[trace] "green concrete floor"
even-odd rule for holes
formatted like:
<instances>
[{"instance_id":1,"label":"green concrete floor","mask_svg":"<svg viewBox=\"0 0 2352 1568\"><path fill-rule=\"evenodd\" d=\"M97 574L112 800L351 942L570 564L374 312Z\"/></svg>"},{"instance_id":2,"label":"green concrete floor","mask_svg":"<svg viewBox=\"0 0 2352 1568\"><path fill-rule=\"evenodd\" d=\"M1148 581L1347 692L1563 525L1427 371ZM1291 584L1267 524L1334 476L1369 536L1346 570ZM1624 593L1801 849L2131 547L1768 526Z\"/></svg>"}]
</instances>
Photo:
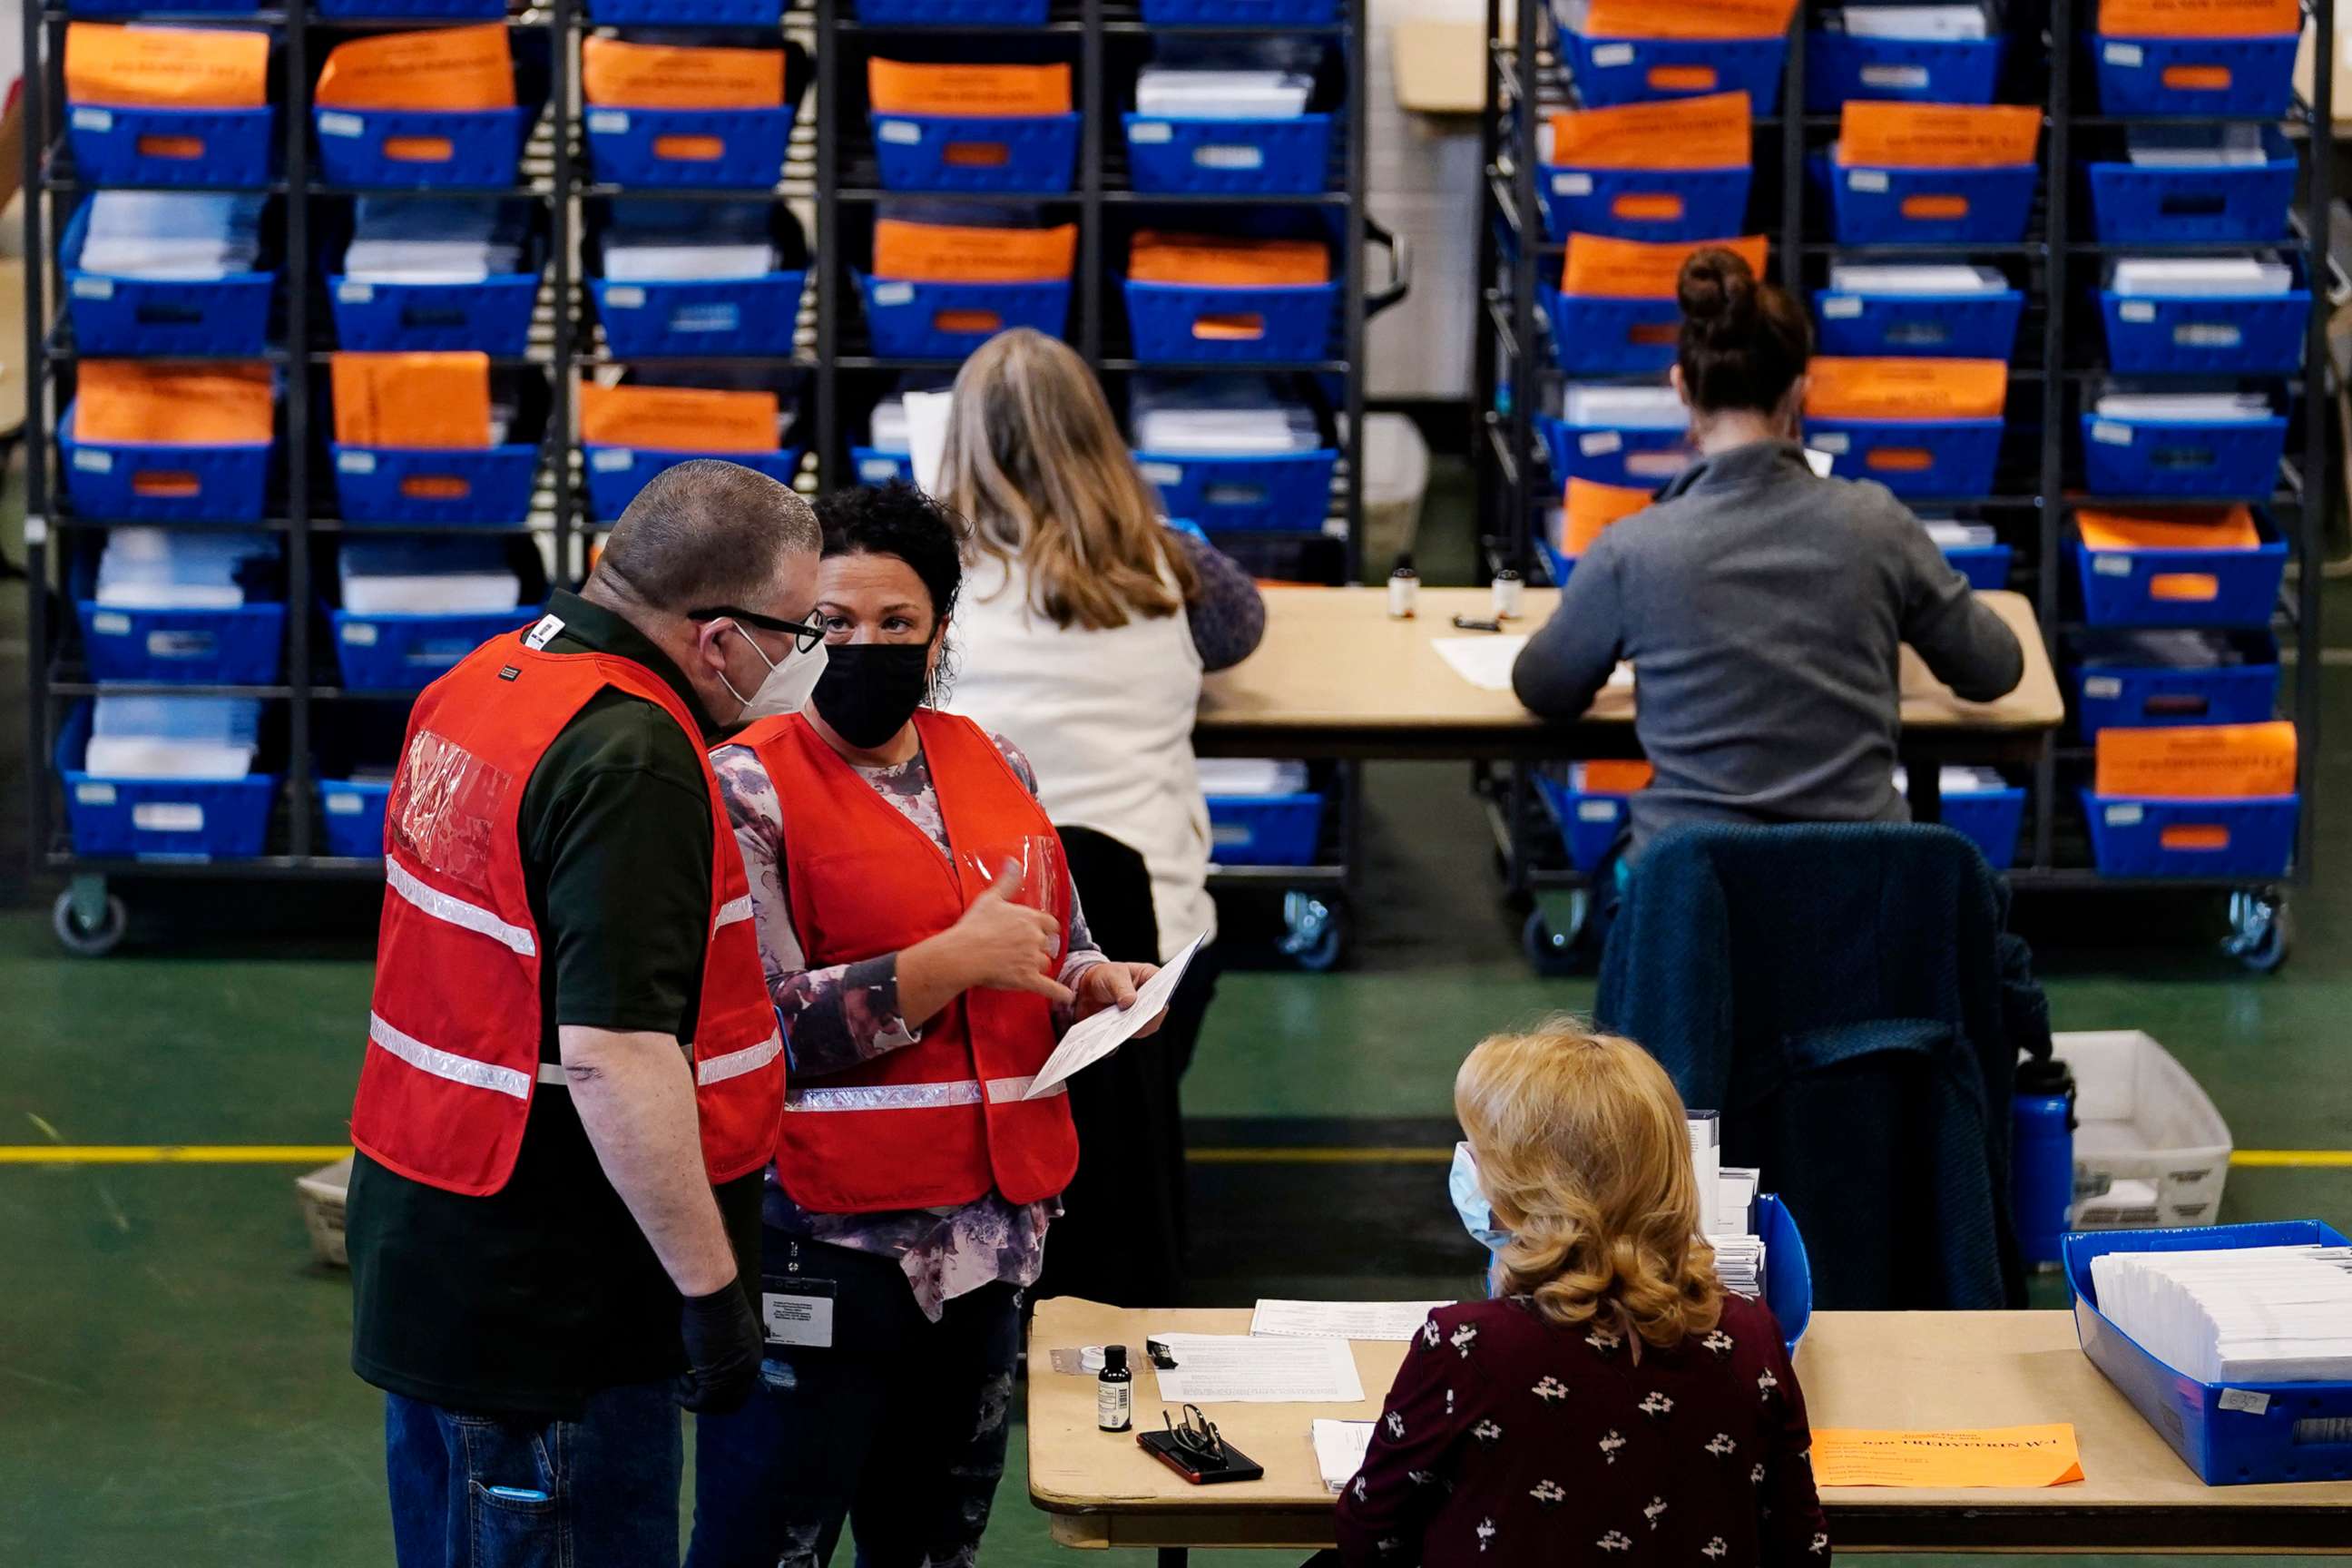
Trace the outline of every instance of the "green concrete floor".
<instances>
[{"instance_id":1,"label":"green concrete floor","mask_svg":"<svg viewBox=\"0 0 2352 1568\"><path fill-rule=\"evenodd\" d=\"M287 1166L0 1166L0 1563L32 1568L381 1564L389 1562L377 1398L345 1369L347 1280L310 1264ZM359 1060L373 922L365 890L148 885L132 889L133 939L105 961L68 958L47 933L45 899L0 911L0 1144L313 1144L338 1141ZM1442 1147L1454 1064L1484 1031L1590 1001L1590 983L1537 981L1518 955L1518 914L1498 897L1462 768L1416 765L1371 770L1369 861L1355 966L1324 977L1263 968L1228 977L1186 1091L1198 1146L1229 1148L1297 1142ZM2168 1044L2210 1089L2243 1149L2352 1148L2352 1084L2341 1046L2352 1010L2352 896L2337 874L2301 899L2302 946L2281 974L2257 979L2212 953L2220 911L2209 901L2096 899L2025 908L2061 1027L2144 1027ZM1457 1291L1471 1263L1444 1197L1442 1166L1213 1162L1196 1165L1196 1301L1242 1304L1263 1293L1426 1294ZM2352 1217L2352 1168L2233 1171L2225 1217ZM2352 669L2328 668L2321 864L2352 864ZM1026 1501L1017 1445L986 1551L993 1564L1045 1564L1058 1556ZM20 882L22 740L1 739L0 898ZM21 690L22 628L12 591L0 598L0 678Z\"/></svg>"}]
</instances>

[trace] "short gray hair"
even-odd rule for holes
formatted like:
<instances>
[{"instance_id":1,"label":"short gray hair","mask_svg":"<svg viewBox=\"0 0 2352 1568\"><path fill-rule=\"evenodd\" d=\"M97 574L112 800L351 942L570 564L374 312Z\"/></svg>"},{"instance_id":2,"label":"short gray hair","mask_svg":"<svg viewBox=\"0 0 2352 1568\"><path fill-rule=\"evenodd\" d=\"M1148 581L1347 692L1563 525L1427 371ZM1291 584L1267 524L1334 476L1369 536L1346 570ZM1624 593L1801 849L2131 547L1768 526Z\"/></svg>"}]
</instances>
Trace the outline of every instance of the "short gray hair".
<instances>
[{"instance_id":1,"label":"short gray hair","mask_svg":"<svg viewBox=\"0 0 2352 1568\"><path fill-rule=\"evenodd\" d=\"M813 508L791 488L752 468L719 459L692 459L656 473L630 503L606 539L595 573L630 599L673 614L740 602L757 595L772 581L787 552L820 552L823 537Z\"/></svg>"}]
</instances>

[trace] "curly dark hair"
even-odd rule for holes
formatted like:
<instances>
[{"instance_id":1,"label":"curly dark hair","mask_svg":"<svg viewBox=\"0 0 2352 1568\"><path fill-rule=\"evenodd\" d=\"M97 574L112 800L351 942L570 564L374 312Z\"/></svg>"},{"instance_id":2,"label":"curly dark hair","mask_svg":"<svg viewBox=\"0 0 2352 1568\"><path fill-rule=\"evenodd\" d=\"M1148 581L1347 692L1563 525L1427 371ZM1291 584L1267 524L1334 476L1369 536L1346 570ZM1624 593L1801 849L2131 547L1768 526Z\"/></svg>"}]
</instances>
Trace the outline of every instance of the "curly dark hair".
<instances>
[{"instance_id":1,"label":"curly dark hair","mask_svg":"<svg viewBox=\"0 0 2352 1568\"><path fill-rule=\"evenodd\" d=\"M963 581L963 552L971 529L961 517L913 485L895 479L878 487L852 487L820 498L814 508L822 531L824 557L865 554L893 556L904 563L923 583L934 612L934 631L952 616ZM954 674L950 649L943 647L933 679L932 704L942 701Z\"/></svg>"}]
</instances>

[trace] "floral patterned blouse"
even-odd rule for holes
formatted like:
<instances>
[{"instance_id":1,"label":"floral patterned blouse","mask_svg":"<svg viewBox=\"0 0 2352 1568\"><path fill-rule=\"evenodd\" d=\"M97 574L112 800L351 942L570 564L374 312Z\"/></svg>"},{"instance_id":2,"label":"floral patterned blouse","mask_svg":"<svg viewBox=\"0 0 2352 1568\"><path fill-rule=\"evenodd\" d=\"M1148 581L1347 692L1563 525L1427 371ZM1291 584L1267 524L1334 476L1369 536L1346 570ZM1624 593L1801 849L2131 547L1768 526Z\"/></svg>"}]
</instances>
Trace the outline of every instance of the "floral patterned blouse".
<instances>
[{"instance_id":1,"label":"floral patterned blouse","mask_svg":"<svg viewBox=\"0 0 2352 1568\"><path fill-rule=\"evenodd\" d=\"M917 1042L920 1032L899 1014L896 954L813 970L793 923L782 856L781 811L774 784L752 749L726 745L713 752L713 764L748 873L765 978L786 1036L789 1070L796 1079L837 1073ZM925 1315L938 1321L947 1300L1001 1280L1024 1289L1039 1276L1047 1226L1062 1213L1057 1198L1017 1205L994 1193L956 1208L849 1215L822 1214L801 1209L784 1192L771 1169L765 1198L765 1223L783 1234L859 1251L898 1257ZM930 837L944 858L951 851L925 754L917 756L893 767L856 770L874 788ZM1105 955L1096 948L1072 886L1067 952L1058 978L1070 987ZM1000 735L991 739L1032 795L1037 790L1034 771L1024 754ZM1056 1035L1073 1021L1067 1009L1055 1008Z\"/></svg>"},{"instance_id":2,"label":"floral patterned blouse","mask_svg":"<svg viewBox=\"0 0 2352 1568\"><path fill-rule=\"evenodd\" d=\"M1762 1303L1730 1295L1716 1330L1666 1351L1643 1344L1637 1361L1623 1333L1593 1324L1564 1329L1541 1318L1525 1296L1437 1310L1407 1352L1363 1467L1339 1503L1339 1544L1347 1568L1551 1568L1565 1563L1762 1568L1829 1563L1830 1542L1813 1483L1804 1403L1775 1321Z\"/></svg>"}]
</instances>

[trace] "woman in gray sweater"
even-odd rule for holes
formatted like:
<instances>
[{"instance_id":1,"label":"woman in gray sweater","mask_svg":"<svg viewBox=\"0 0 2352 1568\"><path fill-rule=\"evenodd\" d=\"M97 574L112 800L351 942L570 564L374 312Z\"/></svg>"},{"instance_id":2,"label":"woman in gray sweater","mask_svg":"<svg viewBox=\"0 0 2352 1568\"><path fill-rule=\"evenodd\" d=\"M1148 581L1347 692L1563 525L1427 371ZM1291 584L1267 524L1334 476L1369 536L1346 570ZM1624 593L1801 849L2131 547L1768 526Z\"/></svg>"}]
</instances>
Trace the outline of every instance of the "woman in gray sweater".
<instances>
[{"instance_id":1,"label":"woman in gray sweater","mask_svg":"<svg viewBox=\"0 0 2352 1568\"><path fill-rule=\"evenodd\" d=\"M1513 685L1525 706L1542 717L1570 721L1585 712L1620 658L1634 663L1638 683L1637 734L1656 773L1652 786L1633 797L1629 859L1661 830L1682 822L1904 821L1908 810L1892 783L1899 723L1898 647L1906 642L1961 699L1990 701L2012 690L2023 675L2022 653L2013 634L1945 560L1917 519L1881 484L1816 478L1799 444L1811 331L1801 308L1783 289L1760 283L1738 256L1711 248L1692 255L1678 279L1683 319L1673 382L1689 410L1696 459L1643 510L1606 529L1580 558L1552 616L1516 661Z\"/></svg>"}]
</instances>

